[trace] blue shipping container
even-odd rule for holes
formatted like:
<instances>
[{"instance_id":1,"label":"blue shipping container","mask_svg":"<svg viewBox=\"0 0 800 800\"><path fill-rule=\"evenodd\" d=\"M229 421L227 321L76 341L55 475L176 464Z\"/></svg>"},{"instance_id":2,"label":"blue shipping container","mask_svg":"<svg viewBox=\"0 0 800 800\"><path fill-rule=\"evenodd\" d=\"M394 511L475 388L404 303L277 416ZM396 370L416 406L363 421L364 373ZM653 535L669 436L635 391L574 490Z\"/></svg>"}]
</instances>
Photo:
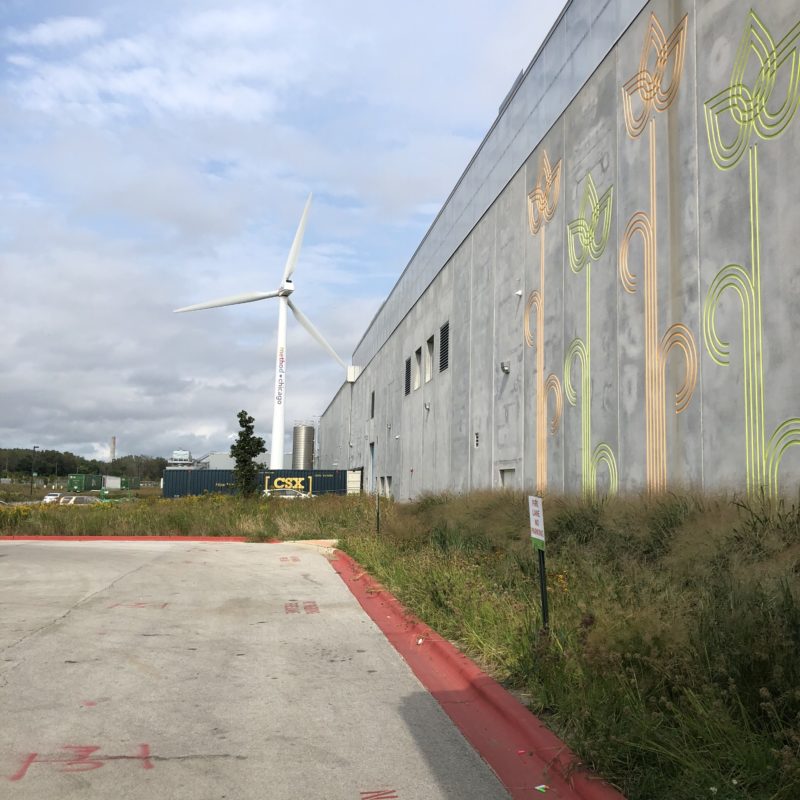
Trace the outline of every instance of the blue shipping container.
<instances>
[{"instance_id":1,"label":"blue shipping container","mask_svg":"<svg viewBox=\"0 0 800 800\"><path fill-rule=\"evenodd\" d=\"M261 492L266 488L295 488L315 495L328 493L345 494L347 487L347 472L343 470L267 470L258 473L256 490ZM234 470L202 470L168 469L164 471L163 497L168 498L212 493L235 494Z\"/></svg>"}]
</instances>

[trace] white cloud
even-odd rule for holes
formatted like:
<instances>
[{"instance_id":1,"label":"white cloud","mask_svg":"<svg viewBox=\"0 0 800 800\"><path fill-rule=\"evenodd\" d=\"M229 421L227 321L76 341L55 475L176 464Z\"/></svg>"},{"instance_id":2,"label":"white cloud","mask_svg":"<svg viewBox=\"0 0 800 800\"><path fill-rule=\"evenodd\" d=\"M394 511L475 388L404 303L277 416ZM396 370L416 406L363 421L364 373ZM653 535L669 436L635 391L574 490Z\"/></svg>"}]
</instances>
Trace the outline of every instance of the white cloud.
<instances>
[{"instance_id":1,"label":"white cloud","mask_svg":"<svg viewBox=\"0 0 800 800\"><path fill-rule=\"evenodd\" d=\"M543 7L511 0L492 6L476 2L406 3L402 8L337 0L300 0L292 4L172 0L168 14L157 0L105 0L102 23L86 18L83 26L36 14L36 4L19 4L27 13L5 37L10 48L0 69L0 115L5 120L0 158L0 305L4 334L0 355L0 447L27 444L106 453L110 435L118 436L119 452L165 454L182 445L198 453L227 448L241 407L255 415L259 434L269 439L277 309L269 301L184 315L172 314L175 307L230 294L276 287L308 190L316 194L296 275L297 304L346 360L470 158L520 67L534 54ZM340 368L296 322L289 320L287 423L320 415L343 380Z\"/></svg>"},{"instance_id":2,"label":"white cloud","mask_svg":"<svg viewBox=\"0 0 800 800\"><path fill-rule=\"evenodd\" d=\"M207 10L186 19L181 26L182 31L187 37L213 46L222 38L236 41L251 39L261 41L266 36L275 32L278 27L275 11L262 7L240 8L213 9Z\"/></svg>"},{"instance_id":3,"label":"white cloud","mask_svg":"<svg viewBox=\"0 0 800 800\"><path fill-rule=\"evenodd\" d=\"M9 30L6 35L7 39L17 45L25 45L41 47L49 47L69 45L101 37L106 27L100 20L83 17L62 17L47 20L24 31Z\"/></svg>"}]
</instances>

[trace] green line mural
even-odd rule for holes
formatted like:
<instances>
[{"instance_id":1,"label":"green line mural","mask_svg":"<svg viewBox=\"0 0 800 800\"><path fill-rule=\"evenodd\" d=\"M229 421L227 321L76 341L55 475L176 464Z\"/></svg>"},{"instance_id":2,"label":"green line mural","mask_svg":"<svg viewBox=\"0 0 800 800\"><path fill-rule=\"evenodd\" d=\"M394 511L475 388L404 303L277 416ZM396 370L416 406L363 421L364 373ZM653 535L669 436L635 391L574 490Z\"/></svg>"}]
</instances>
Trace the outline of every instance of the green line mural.
<instances>
[{"instance_id":1,"label":"green line mural","mask_svg":"<svg viewBox=\"0 0 800 800\"><path fill-rule=\"evenodd\" d=\"M730 364L730 345L716 330L716 314L722 295L729 289L739 297L742 307L742 338L744 369L745 446L747 491L752 495L764 488L772 497L779 493L779 469L783 455L789 447L800 444L800 418L795 417L782 422L767 440L765 430L763 355L763 324L758 162L758 137L766 141L779 137L793 120L800 100L800 21L777 43L756 13L752 9L735 58L729 87L705 102L705 118L711 157L719 170L730 171L748 154L751 256L751 268L730 263L715 276L703 306L703 326L706 347L712 359L722 367ZM754 58L758 71L750 87L745 82L745 75ZM773 97L777 85L782 87L779 97Z\"/></svg>"},{"instance_id":2,"label":"green line mural","mask_svg":"<svg viewBox=\"0 0 800 800\"><path fill-rule=\"evenodd\" d=\"M567 351L564 368L564 391L568 401L574 407L577 403L577 393L572 383L572 367L576 361L580 366L582 491L586 497L595 497L597 489L598 467L605 462L609 475L609 493L616 494L618 487L618 470L613 452L607 444L601 443L592 451L591 442L591 264L603 255L609 238L612 217L613 185L599 198L592 176L588 173L577 219L568 224L568 256L571 269L576 274L585 272L586 292L586 328L585 339L574 338Z\"/></svg>"}]
</instances>

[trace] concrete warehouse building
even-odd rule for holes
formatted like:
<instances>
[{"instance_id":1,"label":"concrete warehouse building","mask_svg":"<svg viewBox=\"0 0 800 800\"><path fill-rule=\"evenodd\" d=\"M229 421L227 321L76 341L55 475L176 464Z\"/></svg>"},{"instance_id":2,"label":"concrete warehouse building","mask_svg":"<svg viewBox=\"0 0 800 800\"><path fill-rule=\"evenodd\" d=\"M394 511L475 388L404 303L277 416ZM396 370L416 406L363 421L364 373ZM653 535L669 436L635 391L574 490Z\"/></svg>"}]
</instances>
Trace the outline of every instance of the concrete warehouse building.
<instances>
[{"instance_id":1,"label":"concrete warehouse building","mask_svg":"<svg viewBox=\"0 0 800 800\"><path fill-rule=\"evenodd\" d=\"M402 275L369 326L352 357L359 377L341 387L320 420L320 457L323 467L364 468L368 486L404 499L429 491L502 487L590 493L686 486L794 493L800 473L800 343L798 225L800 218L800 7L795 0L572 0L500 109L499 115Z\"/></svg>"}]
</instances>

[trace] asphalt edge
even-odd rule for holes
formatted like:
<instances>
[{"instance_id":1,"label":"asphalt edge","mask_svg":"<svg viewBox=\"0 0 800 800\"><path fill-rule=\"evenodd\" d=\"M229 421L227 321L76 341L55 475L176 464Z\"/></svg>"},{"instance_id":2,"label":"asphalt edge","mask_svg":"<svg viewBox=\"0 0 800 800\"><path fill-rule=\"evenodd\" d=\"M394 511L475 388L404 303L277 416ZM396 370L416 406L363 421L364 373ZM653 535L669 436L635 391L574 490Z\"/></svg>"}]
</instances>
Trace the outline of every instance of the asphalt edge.
<instances>
[{"instance_id":1,"label":"asphalt edge","mask_svg":"<svg viewBox=\"0 0 800 800\"><path fill-rule=\"evenodd\" d=\"M529 798L542 783L548 787L544 793L565 800L626 800L615 788L588 771L577 756L517 699L450 643L406 610L402 604L346 553L336 549L331 560L332 566L362 607L408 664L414 674L436 700L472 746L489 765L514 799Z\"/></svg>"}]
</instances>

